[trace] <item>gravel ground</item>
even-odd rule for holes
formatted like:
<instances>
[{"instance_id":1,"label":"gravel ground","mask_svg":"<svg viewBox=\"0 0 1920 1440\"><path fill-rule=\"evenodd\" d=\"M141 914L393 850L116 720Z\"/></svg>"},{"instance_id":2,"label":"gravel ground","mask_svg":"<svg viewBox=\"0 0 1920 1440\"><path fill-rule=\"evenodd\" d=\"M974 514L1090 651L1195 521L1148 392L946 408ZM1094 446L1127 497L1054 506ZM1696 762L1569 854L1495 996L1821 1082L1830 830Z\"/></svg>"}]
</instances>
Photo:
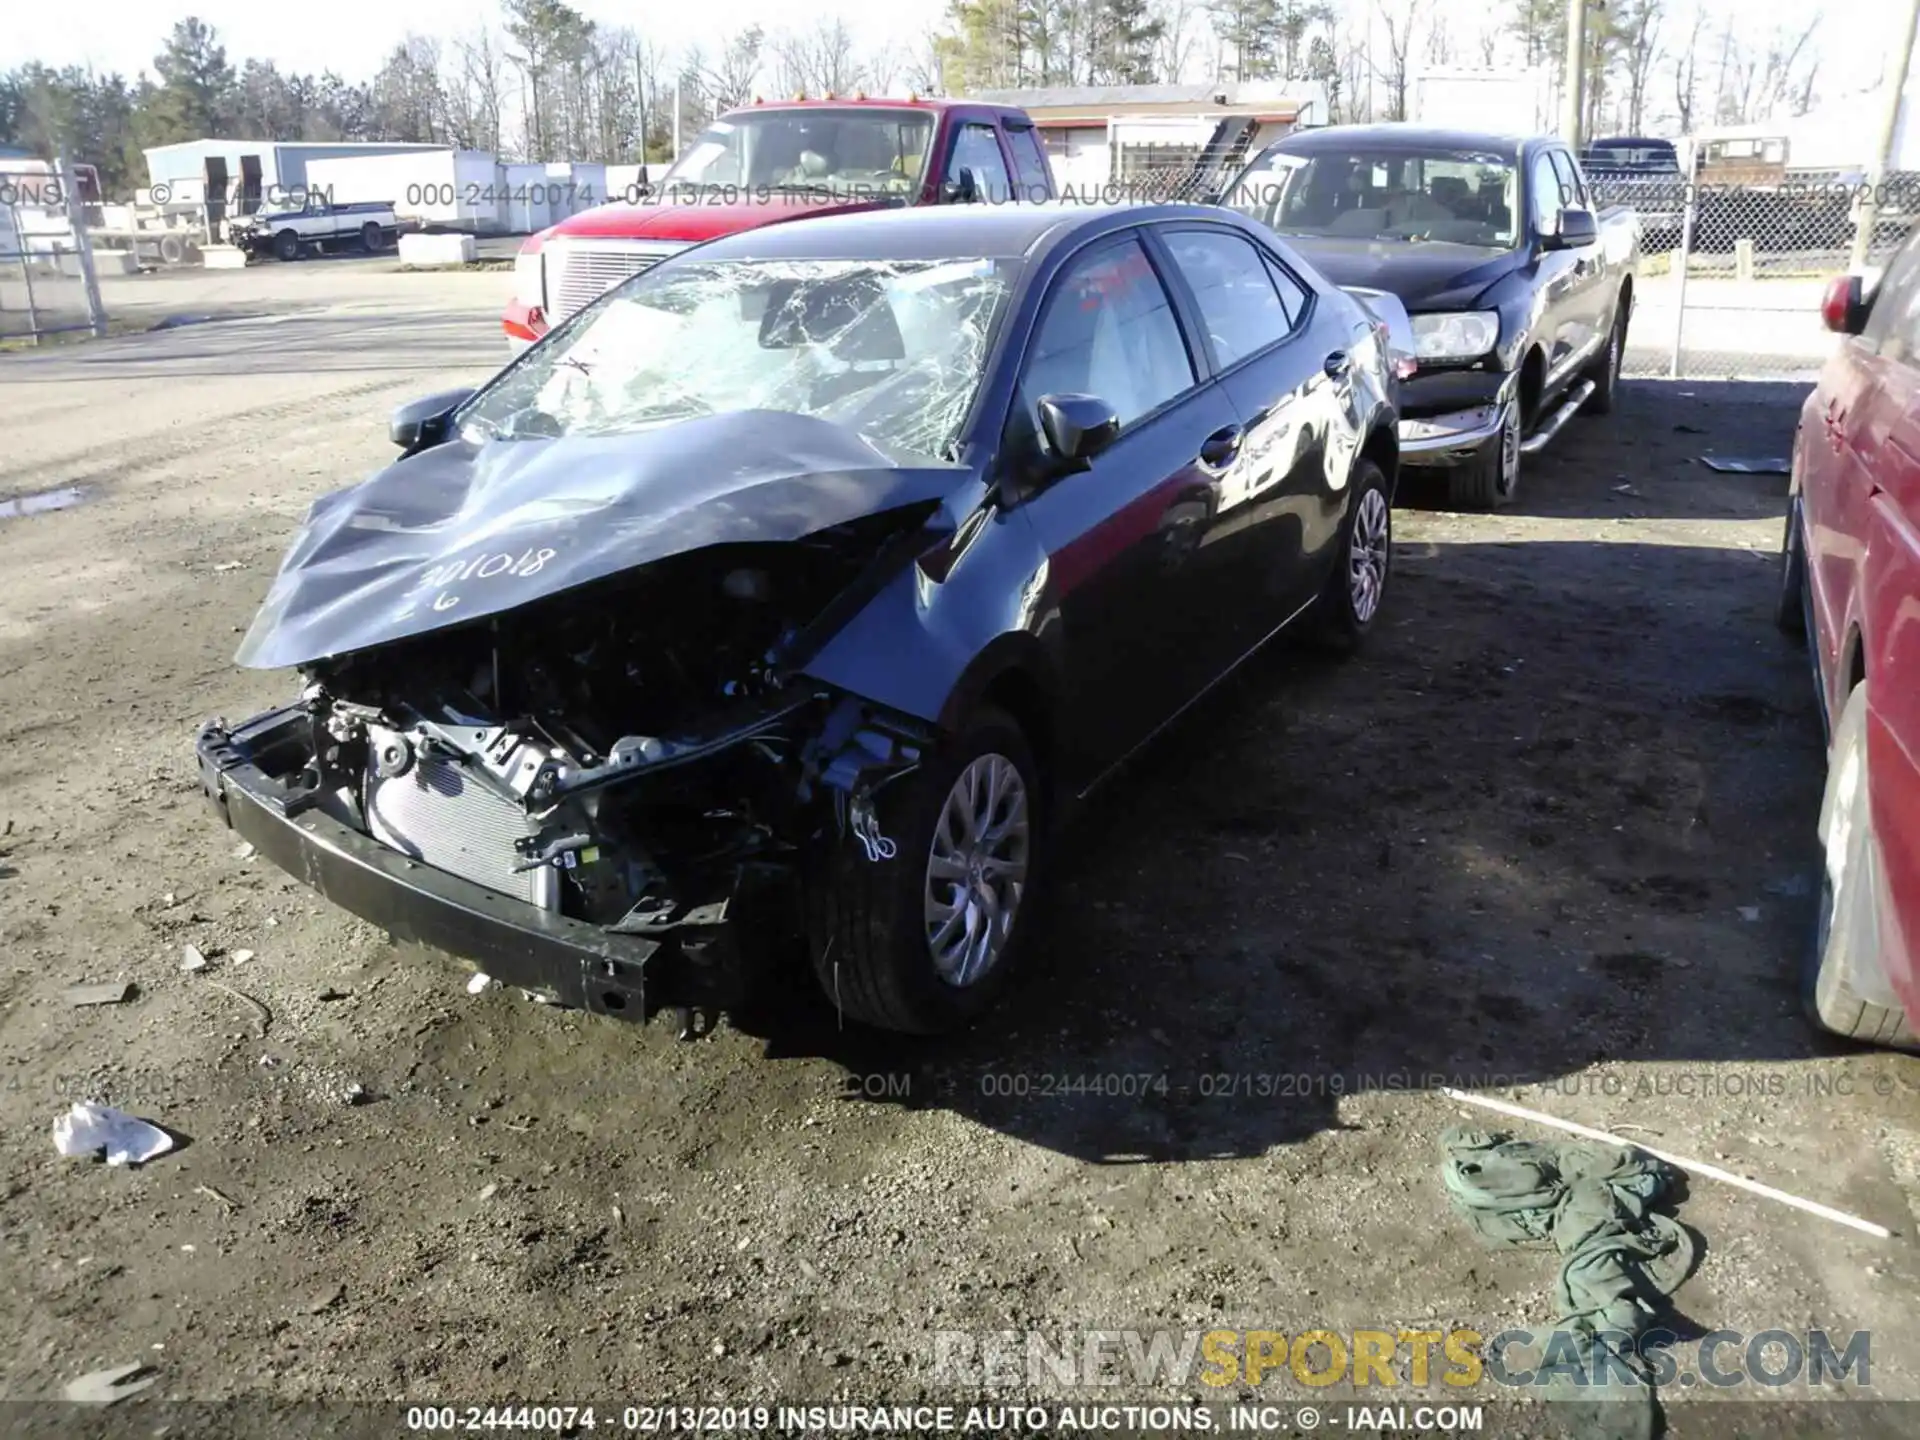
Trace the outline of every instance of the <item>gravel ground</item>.
<instances>
[{"instance_id":1,"label":"gravel ground","mask_svg":"<svg viewBox=\"0 0 1920 1440\"><path fill-rule=\"evenodd\" d=\"M1 360L0 497L78 486L79 504L0 522L0 1284L0 1397L38 1398L103 1365L150 1362L156 1398L895 1401L938 1393L935 1331L1545 1325L1553 1258L1480 1250L1445 1205L1435 1142L1470 1113L1436 1086L1474 1088L1723 1165L1891 1226L1884 1242L1702 1179L1681 1210L1707 1247L1679 1308L1699 1329L1871 1329L1877 1394L1920 1400L1911 1333L1920 1175L1920 1061L1825 1044L1800 1019L1795 978L1809 930L1823 756L1802 657L1769 624L1785 480L1712 474L1700 454L1786 452L1800 394L1787 388L1627 385L1616 417L1576 423L1530 471L1517 509L1490 518L1401 509L1391 610L1367 654L1343 666L1279 650L1211 697L1117 782L1070 840L1026 979L991 1025L934 1046L845 1033L803 985L764 1035L725 1026L703 1042L532 1005L510 989L469 996L447 958L403 950L241 853L200 799L189 752L202 718L246 715L286 697L289 677L237 671L229 657L304 506L383 461L390 405L483 374L497 357L497 275L264 321L209 325ZM177 1132L180 1149L137 1170L60 1159L48 1131L70 1100L122 1105ZM65 987L120 980L138 987L126 1004L74 1009ZM1672 1434L1708 1434L1726 1405L1670 1403ZM1828 1430L1870 1434L1870 1409L1856 1403Z\"/></svg>"}]
</instances>

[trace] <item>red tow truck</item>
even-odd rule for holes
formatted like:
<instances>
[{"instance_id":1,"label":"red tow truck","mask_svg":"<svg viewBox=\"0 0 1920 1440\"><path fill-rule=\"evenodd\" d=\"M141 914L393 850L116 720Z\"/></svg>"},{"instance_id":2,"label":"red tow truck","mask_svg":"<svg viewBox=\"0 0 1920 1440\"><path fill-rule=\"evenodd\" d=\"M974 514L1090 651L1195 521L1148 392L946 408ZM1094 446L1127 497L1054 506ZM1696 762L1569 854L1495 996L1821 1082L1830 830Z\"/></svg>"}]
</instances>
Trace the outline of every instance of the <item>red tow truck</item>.
<instances>
[{"instance_id":1,"label":"red tow truck","mask_svg":"<svg viewBox=\"0 0 1920 1440\"><path fill-rule=\"evenodd\" d=\"M502 320L512 349L522 350L613 286L689 246L749 229L813 216L904 205L1051 200L1056 195L1050 166L1033 121L1024 111L1003 106L936 99L886 100L858 96L750 104L713 120L669 170L656 193L587 210L528 238L516 259L514 296Z\"/></svg>"}]
</instances>

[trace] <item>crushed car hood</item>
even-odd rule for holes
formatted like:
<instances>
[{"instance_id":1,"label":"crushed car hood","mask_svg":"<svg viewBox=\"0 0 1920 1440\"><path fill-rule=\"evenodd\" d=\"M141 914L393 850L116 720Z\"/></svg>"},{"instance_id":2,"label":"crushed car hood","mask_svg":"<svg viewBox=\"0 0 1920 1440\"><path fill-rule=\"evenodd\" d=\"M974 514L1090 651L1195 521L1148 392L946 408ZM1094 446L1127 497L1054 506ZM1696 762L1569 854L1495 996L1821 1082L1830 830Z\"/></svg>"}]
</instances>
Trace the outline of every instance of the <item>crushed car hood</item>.
<instances>
[{"instance_id":1,"label":"crushed car hood","mask_svg":"<svg viewBox=\"0 0 1920 1440\"><path fill-rule=\"evenodd\" d=\"M353 487L315 502L236 655L237 664L261 669L295 666L465 623L680 553L724 543L791 541L868 516L944 499L969 478L963 466L889 454L846 427L818 418L769 410L712 415L618 436L449 442L406 458Z\"/></svg>"}]
</instances>

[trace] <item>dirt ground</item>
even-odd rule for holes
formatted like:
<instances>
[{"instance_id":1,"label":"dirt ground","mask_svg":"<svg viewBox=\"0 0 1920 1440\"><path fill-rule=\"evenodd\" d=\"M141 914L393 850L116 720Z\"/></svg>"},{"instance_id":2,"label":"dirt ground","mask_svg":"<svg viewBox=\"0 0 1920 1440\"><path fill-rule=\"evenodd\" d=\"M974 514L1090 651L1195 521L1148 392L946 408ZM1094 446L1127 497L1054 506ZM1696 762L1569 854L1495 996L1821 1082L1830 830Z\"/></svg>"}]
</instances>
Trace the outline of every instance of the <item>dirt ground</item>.
<instances>
[{"instance_id":1,"label":"dirt ground","mask_svg":"<svg viewBox=\"0 0 1920 1440\"><path fill-rule=\"evenodd\" d=\"M1120 778L1069 840L1029 973L993 1023L939 1045L844 1033L804 985L770 1036L724 1027L703 1042L530 1004L512 989L469 996L453 961L404 950L248 857L199 797L190 744L204 717L246 715L288 696L288 677L237 671L230 656L306 503L382 463L390 405L488 370L499 277L479 276L456 300L211 325L0 360L0 497L80 486L79 504L0 522L0 1286L0 1398L35 1399L98 1367L146 1361L158 1384L115 1412L141 1414L157 1397L444 1401L899 1401L937 1393L936 1331L1540 1326L1550 1318L1553 1256L1481 1250L1445 1203L1435 1145L1449 1125L1486 1121L1436 1089L1473 1088L1704 1159L1890 1226L1885 1242L1703 1179L1680 1210L1707 1250L1678 1307L1695 1329L1873 1331L1873 1392L1920 1401L1912 1330L1920 1199L1920 1061L1822 1042L1800 1018L1796 973L1809 936L1823 754L1803 658L1769 623L1785 479L1712 474L1699 455L1786 453L1800 391L1633 383L1613 419L1577 421L1527 475L1521 504L1496 518L1447 515L1403 494L1389 614L1367 653L1344 666L1282 650L1249 666ZM137 1170L59 1158L50 1125L74 1099L121 1105L178 1133L182 1148ZM1827 1433L1914 1433L1859 1403L1828 1414ZM1708 1434L1726 1405L1669 1400L1671 1434ZM65 987L117 980L138 987L126 1004L75 1009ZM1150 1076L1147 1094L1097 1094L1115 1076Z\"/></svg>"}]
</instances>

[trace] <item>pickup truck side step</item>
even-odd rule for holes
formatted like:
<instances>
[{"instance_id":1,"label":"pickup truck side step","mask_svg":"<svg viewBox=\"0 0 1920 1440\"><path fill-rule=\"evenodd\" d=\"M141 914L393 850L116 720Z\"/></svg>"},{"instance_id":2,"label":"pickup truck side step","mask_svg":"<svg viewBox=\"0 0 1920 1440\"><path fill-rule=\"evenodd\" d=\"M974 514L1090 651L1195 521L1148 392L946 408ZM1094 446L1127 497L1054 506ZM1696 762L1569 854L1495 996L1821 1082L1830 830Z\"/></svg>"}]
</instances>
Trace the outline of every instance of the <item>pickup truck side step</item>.
<instances>
[{"instance_id":1,"label":"pickup truck side step","mask_svg":"<svg viewBox=\"0 0 1920 1440\"><path fill-rule=\"evenodd\" d=\"M1552 441L1562 428L1591 396L1596 388L1593 381L1585 380L1576 385L1559 407L1523 441L1520 452L1524 455L1536 454Z\"/></svg>"}]
</instances>

